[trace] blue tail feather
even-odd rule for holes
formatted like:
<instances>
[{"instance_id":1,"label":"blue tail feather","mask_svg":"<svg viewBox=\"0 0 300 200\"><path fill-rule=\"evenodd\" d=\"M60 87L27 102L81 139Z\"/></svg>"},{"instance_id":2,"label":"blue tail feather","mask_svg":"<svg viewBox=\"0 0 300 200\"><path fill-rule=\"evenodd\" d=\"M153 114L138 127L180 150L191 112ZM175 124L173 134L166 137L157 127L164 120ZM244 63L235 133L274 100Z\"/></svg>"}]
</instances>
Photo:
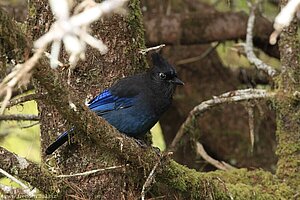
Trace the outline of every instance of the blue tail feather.
<instances>
[{"instance_id":1,"label":"blue tail feather","mask_svg":"<svg viewBox=\"0 0 300 200\"><path fill-rule=\"evenodd\" d=\"M51 144L46 150L46 154L49 155L51 154L68 140L70 134L68 133L73 133L73 129L70 130L65 132L60 135L56 140L56 141Z\"/></svg>"}]
</instances>

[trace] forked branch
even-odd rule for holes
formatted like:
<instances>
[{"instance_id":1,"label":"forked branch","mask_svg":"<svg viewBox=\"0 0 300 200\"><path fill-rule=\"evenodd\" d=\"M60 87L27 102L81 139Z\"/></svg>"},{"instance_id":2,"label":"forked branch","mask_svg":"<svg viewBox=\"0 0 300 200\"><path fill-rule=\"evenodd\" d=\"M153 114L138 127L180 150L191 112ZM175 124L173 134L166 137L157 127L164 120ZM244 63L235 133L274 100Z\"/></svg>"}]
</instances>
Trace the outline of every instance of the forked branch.
<instances>
[{"instance_id":1,"label":"forked branch","mask_svg":"<svg viewBox=\"0 0 300 200\"><path fill-rule=\"evenodd\" d=\"M226 103L230 103L244 101L255 99L265 99L272 98L275 96L275 92L268 92L267 90L259 89L246 89L244 90L237 90L225 93L219 96L215 96L211 99L203 102L197 106L190 112L188 117L185 121L181 126L175 137L172 142L169 149L171 151L175 151L178 143L183 136L192 125L194 120L202 114L212 108L218 105Z\"/></svg>"}]
</instances>

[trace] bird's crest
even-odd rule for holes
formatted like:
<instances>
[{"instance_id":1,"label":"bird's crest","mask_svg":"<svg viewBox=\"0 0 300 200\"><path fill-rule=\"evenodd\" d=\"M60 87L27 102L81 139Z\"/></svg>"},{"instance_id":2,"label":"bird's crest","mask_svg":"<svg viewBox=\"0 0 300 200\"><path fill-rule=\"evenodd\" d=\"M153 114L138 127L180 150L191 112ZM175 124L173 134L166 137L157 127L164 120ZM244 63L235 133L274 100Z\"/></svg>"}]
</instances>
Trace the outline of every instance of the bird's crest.
<instances>
[{"instance_id":1,"label":"bird's crest","mask_svg":"<svg viewBox=\"0 0 300 200\"><path fill-rule=\"evenodd\" d=\"M153 65L157 67L163 71L173 71L174 69L172 65L168 63L168 61L162 57L159 53L154 52L151 56L152 56L152 59Z\"/></svg>"}]
</instances>

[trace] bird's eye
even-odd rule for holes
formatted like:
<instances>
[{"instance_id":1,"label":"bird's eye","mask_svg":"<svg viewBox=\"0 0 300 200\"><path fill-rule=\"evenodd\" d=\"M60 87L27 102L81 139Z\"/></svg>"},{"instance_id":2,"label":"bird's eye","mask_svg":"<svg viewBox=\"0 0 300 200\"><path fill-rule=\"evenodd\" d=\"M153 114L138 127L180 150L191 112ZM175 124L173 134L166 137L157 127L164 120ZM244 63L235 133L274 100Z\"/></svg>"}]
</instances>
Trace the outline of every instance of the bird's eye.
<instances>
[{"instance_id":1,"label":"bird's eye","mask_svg":"<svg viewBox=\"0 0 300 200\"><path fill-rule=\"evenodd\" d=\"M163 80L166 79L166 74L162 73L159 73L159 77Z\"/></svg>"}]
</instances>

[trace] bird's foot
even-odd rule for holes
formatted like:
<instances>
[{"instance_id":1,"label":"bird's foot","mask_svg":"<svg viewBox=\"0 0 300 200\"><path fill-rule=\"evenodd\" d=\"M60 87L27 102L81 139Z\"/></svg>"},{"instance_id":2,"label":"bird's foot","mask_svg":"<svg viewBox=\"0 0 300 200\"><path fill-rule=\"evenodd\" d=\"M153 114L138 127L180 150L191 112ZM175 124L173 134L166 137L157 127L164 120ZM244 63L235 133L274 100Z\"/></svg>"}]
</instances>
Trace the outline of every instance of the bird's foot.
<instances>
[{"instance_id":1,"label":"bird's foot","mask_svg":"<svg viewBox=\"0 0 300 200\"><path fill-rule=\"evenodd\" d=\"M149 147L151 147L158 156L161 156L161 152L159 148L157 147L147 145L144 141L139 139L133 138L136 142L141 148L145 149Z\"/></svg>"},{"instance_id":2,"label":"bird's foot","mask_svg":"<svg viewBox=\"0 0 300 200\"><path fill-rule=\"evenodd\" d=\"M145 148L149 147L148 146L144 141L139 139L133 138L137 144L141 147L145 149Z\"/></svg>"},{"instance_id":3,"label":"bird's foot","mask_svg":"<svg viewBox=\"0 0 300 200\"><path fill-rule=\"evenodd\" d=\"M157 155L160 156L162 155L160 149L157 147L152 146L152 148Z\"/></svg>"}]
</instances>

